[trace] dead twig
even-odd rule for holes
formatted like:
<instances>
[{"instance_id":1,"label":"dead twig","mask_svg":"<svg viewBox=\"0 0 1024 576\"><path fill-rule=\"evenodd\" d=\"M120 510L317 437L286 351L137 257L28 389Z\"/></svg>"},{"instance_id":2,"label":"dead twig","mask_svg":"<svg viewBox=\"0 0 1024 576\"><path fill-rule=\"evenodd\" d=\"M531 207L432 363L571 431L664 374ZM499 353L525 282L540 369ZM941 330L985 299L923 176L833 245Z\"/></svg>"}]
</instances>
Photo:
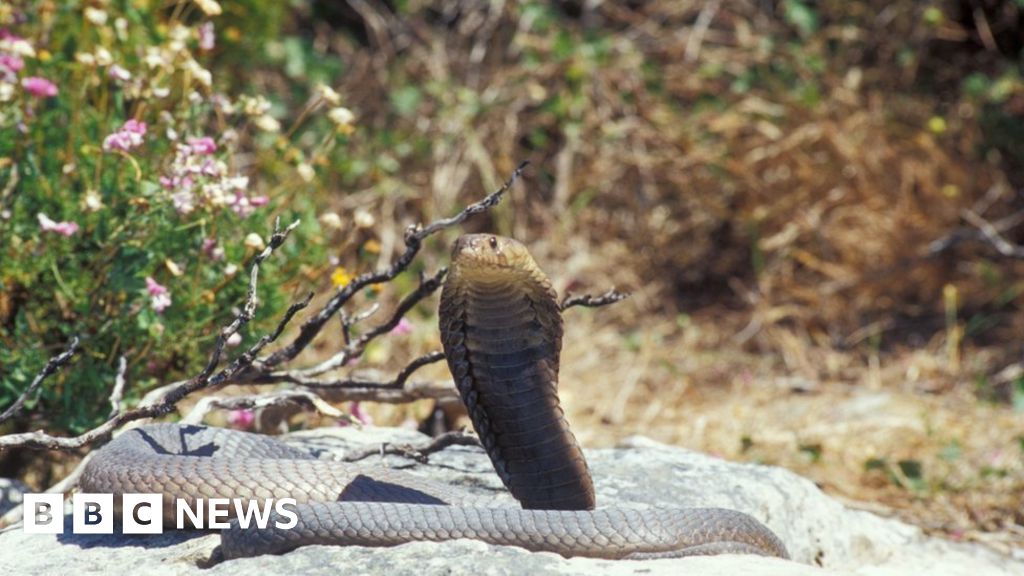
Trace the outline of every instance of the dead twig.
<instances>
[{"instance_id":1,"label":"dead twig","mask_svg":"<svg viewBox=\"0 0 1024 576\"><path fill-rule=\"evenodd\" d=\"M70 361L70 360L77 351L80 339L76 336L71 339L65 351L49 359L44 367L35 377L26 389L0 416L0 423L9 419L21 411L27 399L34 394L41 385L45 379L53 374Z\"/></svg>"},{"instance_id":2,"label":"dead twig","mask_svg":"<svg viewBox=\"0 0 1024 576\"><path fill-rule=\"evenodd\" d=\"M595 297L590 295L574 296L567 294L560 303L560 309L563 311L575 306L590 307L600 307L616 303L628 297L629 293L620 293L613 288L599 296Z\"/></svg>"},{"instance_id":3,"label":"dead twig","mask_svg":"<svg viewBox=\"0 0 1024 576\"><path fill-rule=\"evenodd\" d=\"M127 366L127 362L125 356L120 356L119 358L114 387L109 399L111 406L111 411L107 418L113 417L121 412L124 389L126 384L125 377Z\"/></svg>"},{"instance_id":4,"label":"dead twig","mask_svg":"<svg viewBox=\"0 0 1024 576\"><path fill-rule=\"evenodd\" d=\"M456 445L477 447L481 446L479 439L476 435L463 430L447 432L434 438L428 443L421 445L384 443L376 447L358 451L347 455L341 459L347 462L356 462L377 455L381 457L388 455L396 455L414 460L423 464L427 463L429 455L440 451L450 446Z\"/></svg>"},{"instance_id":5,"label":"dead twig","mask_svg":"<svg viewBox=\"0 0 1024 576\"><path fill-rule=\"evenodd\" d=\"M962 213L963 218L969 223L977 228L986 240L1002 255L1015 258L1024 258L1024 246L1017 245L1010 242L1002 235L997 227L987 220L982 217L972 210L967 210Z\"/></svg>"},{"instance_id":6,"label":"dead twig","mask_svg":"<svg viewBox=\"0 0 1024 576\"><path fill-rule=\"evenodd\" d=\"M402 299L388 320L368 331L353 341L350 334L351 326L369 314L357 316L350 321L343 320L344 332L349 343L339 352L327 360L315 366L293 372L296 377L305 378L319 375L343 366L349 361L362 355L367 344L374 339L393 330L405 315L410 310L423 299L432 294L440 287L448 269L442 268L431 278L425 279L421 276L419 285L417 289ZM375 310L371 307L370 314Z\"/></svg>"},{"instance_id":7,"label":"dead twig","mask_svg":"<svg viewBox=\"0 0 1024 576\"><path fill-rule=\"evenodd\" d=\"M281 406L289 404L296 404L309 407L326 416L352 423L357 422L351 415L339 410L312 392L305 390L282 390L264 394L226 397L218 396L207 396L201 399L197 403L181 421L185 424L201 425L207 414L216 409L234 410L251 409L258 409L274 406Z\"/></svg>"}]
</instances>

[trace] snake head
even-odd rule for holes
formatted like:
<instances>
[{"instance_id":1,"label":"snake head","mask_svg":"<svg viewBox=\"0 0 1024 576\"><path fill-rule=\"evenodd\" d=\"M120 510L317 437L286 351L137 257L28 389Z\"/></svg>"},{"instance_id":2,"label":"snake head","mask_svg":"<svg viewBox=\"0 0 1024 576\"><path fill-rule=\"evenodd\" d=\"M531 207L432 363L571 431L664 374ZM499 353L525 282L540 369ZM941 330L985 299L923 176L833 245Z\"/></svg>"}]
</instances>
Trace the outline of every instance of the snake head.
<instances>
[{"instance_id":1,"label":"snake head","mask_svg":"<svg viewBox=\"0 0 1024 576\"><path fill-rule=\"evenodd\" d=\"M489 234L466 234L458 238L454 244L452 252L452 263L462 274L479 275L493 275L517 271L537 269L537 265L523 244L511 238Z\"/></svg>"}]
</instances>

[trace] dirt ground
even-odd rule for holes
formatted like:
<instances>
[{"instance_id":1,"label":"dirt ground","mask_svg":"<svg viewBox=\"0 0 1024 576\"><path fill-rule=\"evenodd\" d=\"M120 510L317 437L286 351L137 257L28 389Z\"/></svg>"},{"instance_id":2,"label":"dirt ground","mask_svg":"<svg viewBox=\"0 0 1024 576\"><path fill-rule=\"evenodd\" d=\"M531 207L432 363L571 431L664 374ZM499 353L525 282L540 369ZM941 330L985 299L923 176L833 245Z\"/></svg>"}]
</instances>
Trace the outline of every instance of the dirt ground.
<instances>
[{"instance_id":1,"label":"dirt ground","mask_svg":"<svg viewBox=\"0 0 1024 576\"><path fill-rule=\"evenodd\" d=\"M634 434L733 460L783 466L814 481L823 490L849 506L916 524L930 533L952 539L982 542L1002 552L1024 545L1024 516L1019 504L1024 496L1024 419L1010 405L979 400L972 384L948 370L943 345L863 360L833 351L801 349L801 360L747 351L736 340L745 328L734 311L704 311L692 317L661 318L644 292L611 308L594 310L573 309L567 312L560 390L563 404L578 439L587 447L608 447ZM425 417L432 403L420 402L409 405L369 407L378 423L397 423ZM824 381L799 376L801 362L829 364L838 377ZM426 349L434 343L433 328L427 321L417 326L415 341ZM436 364L421 371L418 377L445 379L445 367ZM791 354L798 354L795 337Z\"/></svg>"}]
</instances>

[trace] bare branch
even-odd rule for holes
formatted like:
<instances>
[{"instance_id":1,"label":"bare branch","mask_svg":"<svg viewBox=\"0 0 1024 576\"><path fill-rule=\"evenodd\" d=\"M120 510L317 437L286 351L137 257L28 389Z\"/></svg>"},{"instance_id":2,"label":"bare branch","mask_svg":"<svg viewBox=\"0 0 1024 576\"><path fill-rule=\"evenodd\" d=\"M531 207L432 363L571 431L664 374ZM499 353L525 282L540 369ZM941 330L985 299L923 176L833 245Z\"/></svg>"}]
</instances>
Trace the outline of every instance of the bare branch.
<instances>
[{"instance_id":1,"label":"bare branch","mask_svg":"<svg viewBox=\"0 0 1024 576\"><path fill-rule=\"evenodd\" d=\"M416 225L408 227L403 238L407 249L383 271L362 274L338 291L323 307L316 315L306 321L290 344L270 355L261 364L269 368L275 367L293 359L306 348L320 332L325 324L357 293L368 286L384 283L391 280L407 269L421 248L424 239L440 231L461 223L472 216L488 210L498 204L504 195L516 181L528 163L524 162L518 166L509 179L497 190L480 201L469 206L451 218L438 220L424 227Z\"/></svg>"},{"instance_id":2,"label":"bare branch","mask_svg":"<svg viewBox=\"0 0 1024 576\"><path fill-rule=\"evenodd\" d=\"M296 404L309 407L326 416L352 423L357 422L351 415L339 410L309 390L282 390L264 394L227 397L213 396L207 396L199 400L193 409L180 421L185 424L201 424L207 414L216 409L236 410L245 409L258 409L289 404Z\"/></svg>"},{"instance_id":3,"label":"bare branch","mask_svg":"<svg viewBox=\"0 0 1024 576\"><path fill-rule=\"evenodd\" d=\"M454 445L481 447L479 439L476 435L462 430L447 432L434 438L428 443L417 446L410 444L397 445L388 443L384 443L377 447L358 451L344 456L342 460L348 462L356 462L377 455L381 457L388 455L396 455L412 459L424 464L428 462L429 455L440 451Z\"/></svg>"},{"instance_id":4,"label":"bare branch","mask_svg":"<svg viewBox=\"0 0 1024 576\"><path fill-rule=\"evenodd\" d=\"M1002 236L999 229L990 222L986 220L972 210L965 210L962 215L966 221L977 228L983 236L999 253L1009 257L1018 258L1024 258L1024 246L1017 245L1012 243Z\"/></svg>"},{"instance_id":5,"label":"bare branch","mask_svg":"<svg viewBox=\"0 0 1024 576\"><path fill-rule=\"evenodd\" d=\"M347 326L344 331L346 338L349 342L343 349L327 360L309 368L292 372L298 378L307 378L319 375L343 366L351 360L360 357L363 353L367 344L374 339L394 329L405 315L410 310L423 299L432 294L440 287L447 270L442 268L432 277L428 279L420 278L420 283L417 289L402 299L388 320L368 331L355 340L351 340L350 328L355 323L371 314L376 309L372 308L369 312L349 320L343 320L343 325Z\"/></svg>"},{"instance_id":6,"label":"bare branch","mask_svg":"<svg viewBox=\"0 0 1024 576\"><path fill-rule=\"evenodd\" d=\"M251 266L249 286L246 301L241 312L235 318L232 323L221 329L207 365L201 373L192 380L206 381L217 367L226 341L253 318L257 304L256 294L258 279L259 268L263 261L271 255L273 251L283 243L287 237L299 224L301 220L296 220L283 231L279 229L280 223L279 217L274 223L274 231L269 242L262 252L256 256Z\"/></svg>"},{"instance_id":7,"label":"bare branch","mask_svg":"<svg viewBox=\"0 0 1024 576\"><path fill-rule=\"evenodd\" d=\"M0 416L0 423L4 422L20 412L28 398L36 392L46 378L52 375L67 363L77 351L80 339L76 336L71 339L66 350L60 354L50 358L44 367L35 377L23 393L16 399L14 403L3 412Z\"/></svg>"},{"instance_id":8,"label":"bare branch","mask_svg":"<svg viewBox=\"0 0 1024 576\"><path fill-rule=\"evenodd\" d=\"M575 306L590 307L600 307L613 304L629 297L629 293L621 293L612 288L600 296L594 297L590 295L574 296L567 294L560 304L560 309L563 311Z\"/></svg>"},{"instance_id":9,"label":"bare branch","mask_svg":"<svg viewBox=\"0 0 1024 576\"><path fill-rule=\"evenodd\" d=\"M114 416L121 412L124 389L126 384L125 377L127 362L125 356L119 357L117 372L115 378L115 384L109 400L111 405L111 411L107 418Z\"/></svg>"},{"instance_id":10,"label":"bare branch","mask_svg":"<svg viewBox=\"0 0 1024 576\"><path fill-rule=\"evenodd\" d=\"M258 375L247 384L290 383L313 389L329 389L334 390L349 389L356 397L345 396L344 400L373 400L373 397L363 397L375 391L402 391L411 375L421 367L444 360L445 356L442 352L434 351L414 359L397 374L395 378L387 382L382 382L378 379L371 379L367 377L336 379L318 379L305 376L302 371L291 372L287 371ZM407 390L410 399L447 396L449 392L455 393L451 383L445 385L431 384L418 385L417 391ZM390 397L395 398L402 397L391 393Z\"/></svg>"}]
</instances>

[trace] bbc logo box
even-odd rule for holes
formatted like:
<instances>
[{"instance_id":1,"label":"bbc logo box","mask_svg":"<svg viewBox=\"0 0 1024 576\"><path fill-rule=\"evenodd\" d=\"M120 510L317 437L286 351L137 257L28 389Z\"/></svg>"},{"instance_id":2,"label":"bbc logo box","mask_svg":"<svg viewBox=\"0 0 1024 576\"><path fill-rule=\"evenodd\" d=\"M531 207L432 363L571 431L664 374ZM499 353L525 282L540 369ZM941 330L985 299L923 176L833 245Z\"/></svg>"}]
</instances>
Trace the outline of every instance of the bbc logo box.
<instances>
[{"instance_id":1,"label":"bbc logo box","mask_svg":"<svg viewBox=\"0 0 1024 576\"><path fill-rule=\"evenodd\" d=\"M113 534L115 517L114 494L76 493L72 499L72 532L78 534ZM159 534L163 532L162 512L163 502L161 494L129 494L122 495L121 532L125 534ZM46 534L60 534L64 532L63 494L24 494L24 530L29 533Z\"/></svg>"},{"instance_id":2,"label":"bbc logo box","mask_svg":"<svg viewBox=\"0 0 1024 576\"><path fill-rule=\"evenodd\" d=\"M178 529L228 529L233 518L243 530L253 524L260 529L265 529L273 518L275 529L292 529L297 525L296 500L292 498L249 500L237 498L200 498L193 500L178 498L174 501L174 522L170 523L171 518L164 518L164 498L161 494L127 493L119 496L119 506L115 506L115 494L77 493L72 497L72 532L78 534L114 534L115 520L119 511L121 534L162 534L165 523ZM59 494L24 494L23 527L27 533L60 534L64 531L63 495Z\"/></svg>"}]
</instances>

